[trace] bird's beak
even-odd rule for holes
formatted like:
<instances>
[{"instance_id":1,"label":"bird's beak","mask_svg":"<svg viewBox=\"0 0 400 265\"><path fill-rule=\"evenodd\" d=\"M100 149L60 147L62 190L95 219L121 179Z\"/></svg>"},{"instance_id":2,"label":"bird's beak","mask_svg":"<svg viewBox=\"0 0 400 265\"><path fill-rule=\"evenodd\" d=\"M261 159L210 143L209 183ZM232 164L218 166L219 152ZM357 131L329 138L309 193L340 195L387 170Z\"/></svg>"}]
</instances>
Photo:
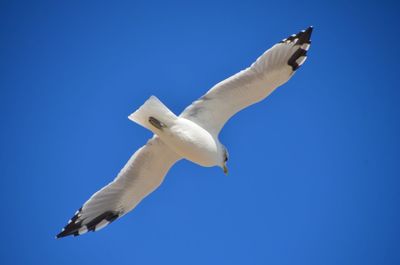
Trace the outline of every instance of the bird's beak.
<instances>
[{"instance_id":1,"label":"bird's beak","mask_svg":"<svg viewBox=\"0 0 400 265\"><path fill-rule=\"evenodd\" d=\"M228 175L228 169L225 163L224 162L223 168L223 172L224 170L225 175Z\"/></svg>"}]
</instances>

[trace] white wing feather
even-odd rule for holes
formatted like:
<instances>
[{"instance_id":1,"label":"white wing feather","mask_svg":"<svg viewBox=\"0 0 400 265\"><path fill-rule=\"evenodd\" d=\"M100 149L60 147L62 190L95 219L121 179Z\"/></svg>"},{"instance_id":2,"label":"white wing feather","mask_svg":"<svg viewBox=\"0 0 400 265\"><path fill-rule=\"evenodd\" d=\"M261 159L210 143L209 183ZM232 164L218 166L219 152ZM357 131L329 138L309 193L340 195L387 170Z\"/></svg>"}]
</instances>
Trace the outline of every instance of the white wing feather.
<instances>
[{"instance_id":1,"label":"white wing feather","mask_svg":"<svg viewBox=\"0 0 400 265\"><path fill-rule=\"evenodd\" d=\"M250 67L217 84L204 95L185 109L180 116L196 123L215 135L218 135L220 131L229 118L242 109L263 99L269 95L275 89L289 80L295 71L306 60L306 53L310 45L310 38L313 27L309 27L308 29L290 37L275 45L258 58Z\"/></svg>"},{"instance_id":2,"label":"white wing feather","mask_svg":"<svg viewBox=\"0 0 400 265\"><path fill-rule=\"evenodd\" d=\"M97 231L116 219L124 215L131 210L145 197L157 188L162 182L170 167L180 159L178 155L170 149L155 135L146 145L137 150L113 181L103 188L95 193L76 213L62 231L57 235L57 239L68 235L79 235L89 231Z\"/></svg>"}]
</instances>

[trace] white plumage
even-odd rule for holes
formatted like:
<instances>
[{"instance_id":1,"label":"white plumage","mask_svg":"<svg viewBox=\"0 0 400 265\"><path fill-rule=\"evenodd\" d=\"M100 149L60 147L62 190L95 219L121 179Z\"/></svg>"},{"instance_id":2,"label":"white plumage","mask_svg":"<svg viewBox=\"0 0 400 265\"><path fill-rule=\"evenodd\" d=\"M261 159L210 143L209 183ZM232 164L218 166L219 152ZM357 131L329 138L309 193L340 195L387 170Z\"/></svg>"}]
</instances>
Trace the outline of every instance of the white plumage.
<instances>
[{"instance_id":1,"label":"white plumage","mask_svg":"<svg viewBox=\"0 0 400 265\"><path fill-rule=\"evenodd\" d=\"M228 153L224 145L219 142L218 135L225 123L238 111L267 97L274 89L288 81L297 69L304 63L311 41L312 26L307 29L285 39L268 50L262 55L248 68L217 84L199 99L190 105L178 116L173 113L154 96L150 97L140 108L129 116L131 120L152 131L155 135L143 147L136 151L115 179L109 184L94 194L75 214L65 227L57 236L58 238L70 235L78 235L91 231L97 231L133 209L140 201L160 185L171 166L179 160L184 158L203 166L220 166L227 173L226 162L228 158Z\"/></svg>"}]
</instances>

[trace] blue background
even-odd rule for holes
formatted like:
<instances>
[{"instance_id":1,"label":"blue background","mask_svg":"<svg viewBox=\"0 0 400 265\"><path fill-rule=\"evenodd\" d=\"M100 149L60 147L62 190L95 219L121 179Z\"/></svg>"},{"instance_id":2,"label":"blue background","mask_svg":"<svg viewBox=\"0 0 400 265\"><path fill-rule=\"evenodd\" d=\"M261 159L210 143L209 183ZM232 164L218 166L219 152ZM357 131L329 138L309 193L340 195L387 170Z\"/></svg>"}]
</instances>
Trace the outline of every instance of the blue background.
<instances>
[{"instance_id":1,"label":"blue background","mask_svg":"<svg viewBox=\"0 0 400 265\"><path fill-rule=\"evenodd\" d=\"M336 2L264 1L203 1L196 3L185 1L117 1L113 2L87 1L0 1L0 163L1 169L0 197L2 204L0 226L1 239L0 264L336 264L400 264L399 102L399 6L386 1ZM113 179L131 155L151 136L149 132L128 120L127 116L154 93L177 114L215 84L246 67L274 43L310 25L315 27L308 60L292 79L264 101L241 112L226 125L220 137L230 152L230 174L227 178L219 168L205 168L183 161L173 167L161 187L129 214L100 232L56 240L55 236L73 214L93 193Z\"/></svg>"}]
</instances>

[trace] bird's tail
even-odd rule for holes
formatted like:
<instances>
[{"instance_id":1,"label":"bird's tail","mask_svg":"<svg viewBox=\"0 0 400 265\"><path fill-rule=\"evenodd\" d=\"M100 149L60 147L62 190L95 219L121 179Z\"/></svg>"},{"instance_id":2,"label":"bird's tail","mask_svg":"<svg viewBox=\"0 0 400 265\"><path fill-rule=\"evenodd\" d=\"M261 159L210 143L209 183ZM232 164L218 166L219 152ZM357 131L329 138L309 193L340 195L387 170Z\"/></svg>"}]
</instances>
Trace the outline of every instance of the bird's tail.
<instances>
[{"instance_id":1,"label":"bird's tail","mask_svg":"<svg viewBox=\"0 0 400 265\"><path fill-rule=\"evenodd\" d=\"M151 96L142 106L128 117L129 119L150 130L155 134L159 134L163 129L171 126L175 121L178 117L171 111L155 96Z\"/></svg>"}]
</instances>

